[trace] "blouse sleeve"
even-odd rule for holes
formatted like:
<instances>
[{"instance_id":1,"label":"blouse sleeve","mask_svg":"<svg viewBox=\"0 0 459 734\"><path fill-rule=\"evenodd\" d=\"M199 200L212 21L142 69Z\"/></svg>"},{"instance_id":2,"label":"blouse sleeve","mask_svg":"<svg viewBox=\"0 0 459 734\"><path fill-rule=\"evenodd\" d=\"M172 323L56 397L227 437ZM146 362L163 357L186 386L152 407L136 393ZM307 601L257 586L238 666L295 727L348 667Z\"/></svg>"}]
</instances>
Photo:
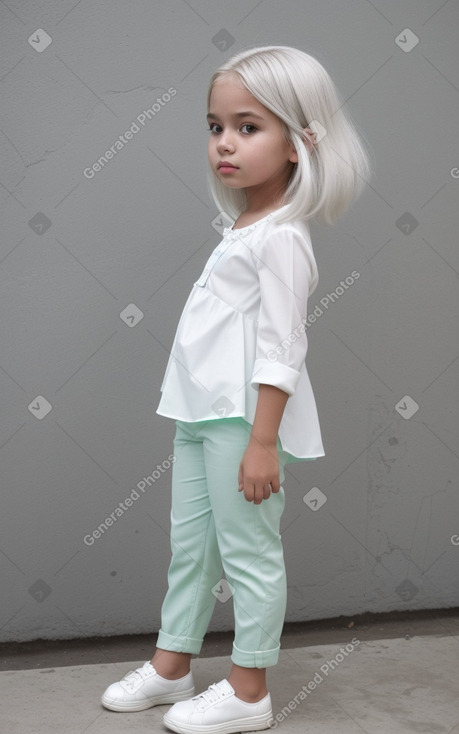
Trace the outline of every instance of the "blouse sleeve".
<instances>
[{"instance_id":1,"label":"blouse sleeve","mask_svg":"<svg viewBox=\"0 0 459 734\"><path fill-rule=\"evenodd\" d=\"M256 359L252 374L251 385L257 389L259 384L268 384L276 386L291 396L295 391L300 375L300 370L305 360L308 344L306 332L307 300L317 285L318 277L317 268L310 240L293 226L287 223L283 226L279 226L271 233L267 233L255 253L260 289L260 304L257 331Z\"/></svg>"}]
</instances>

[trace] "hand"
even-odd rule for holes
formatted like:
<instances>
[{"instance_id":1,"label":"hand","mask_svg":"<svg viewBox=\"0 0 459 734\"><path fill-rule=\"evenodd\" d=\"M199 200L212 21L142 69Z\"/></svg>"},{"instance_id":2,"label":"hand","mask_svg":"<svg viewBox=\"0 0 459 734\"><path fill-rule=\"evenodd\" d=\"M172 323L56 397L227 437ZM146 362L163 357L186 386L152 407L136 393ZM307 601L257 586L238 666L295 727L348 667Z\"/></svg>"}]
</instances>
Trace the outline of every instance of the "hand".
<instances>
[{"instance_id":1,"label":"hand","mask_svg":"<svg viewBox=\"0 0 459 734\"><path fill-rule=\"evenodd\" d=\"M250 439L249 443L240 463L238 477L239 486L237 491L244 491L245 500L259 504L270 497L271 492L278 493L280 488L279 473L279 463L276 443L272 445L262 444L254 439Z\"/></svg>"}]
</instances>

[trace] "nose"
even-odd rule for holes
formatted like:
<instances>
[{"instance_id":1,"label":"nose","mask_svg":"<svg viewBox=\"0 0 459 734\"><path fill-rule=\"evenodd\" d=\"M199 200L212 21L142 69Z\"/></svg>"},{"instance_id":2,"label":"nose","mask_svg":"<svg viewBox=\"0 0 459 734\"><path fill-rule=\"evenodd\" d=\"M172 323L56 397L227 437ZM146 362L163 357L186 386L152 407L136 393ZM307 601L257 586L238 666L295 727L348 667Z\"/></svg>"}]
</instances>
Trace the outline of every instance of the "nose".
<instances>
[{"instance_id":1,"label":"nose","mask_svg":"<svg viewBox=\"0 0 459 734\"><path fill-rule=\"evenodd\" d=\"M230 152L234 151L235 147L233 136L230 131L226 130L221 133L218 138L217 146L217 150L221 153L224 151L230 151Z\"/></svg>"}]
</instances>

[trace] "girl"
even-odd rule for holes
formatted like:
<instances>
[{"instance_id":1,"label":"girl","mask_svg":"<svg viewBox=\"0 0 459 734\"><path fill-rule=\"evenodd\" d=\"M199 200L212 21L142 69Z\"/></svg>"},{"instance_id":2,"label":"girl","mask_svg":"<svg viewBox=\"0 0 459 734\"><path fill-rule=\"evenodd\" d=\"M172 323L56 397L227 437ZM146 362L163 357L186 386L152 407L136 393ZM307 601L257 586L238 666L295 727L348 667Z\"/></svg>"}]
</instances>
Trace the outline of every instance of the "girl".
<instances>
[{"instance_id":1,"label":"girl","mask_svg":"<svg viewBox=\"0 0 459 734\"><path fill-rule=\"evenodd\" d=\"M266 687L266 668L277 663L286 604L286 579L279 525L284 506L284 467L287 462L312 460L324 455L314 396L305 366L307 299L317 286L318 275L309 232L309 218L332 224L360 192L369 170L367 154L352 124L342 110L335 87L321 64L308 54L290 47L271 46L244 50L222 65L211 78L208 97L210 191L218 207L236 221L223 231L223 237L193 287L180 320L161 389L162 395L157 412L176 421L172 483L171 544L172 554L156 649L153 659L108 688L101 699L104 706L115 711L139 711L159 704L174 703L163 721L174 732L226 733L267 729L273 722L271 699ZM229 676L195 697L190 658L198 654L217 599L234 596L235 634Z\"/></svg>"}]
</instances>

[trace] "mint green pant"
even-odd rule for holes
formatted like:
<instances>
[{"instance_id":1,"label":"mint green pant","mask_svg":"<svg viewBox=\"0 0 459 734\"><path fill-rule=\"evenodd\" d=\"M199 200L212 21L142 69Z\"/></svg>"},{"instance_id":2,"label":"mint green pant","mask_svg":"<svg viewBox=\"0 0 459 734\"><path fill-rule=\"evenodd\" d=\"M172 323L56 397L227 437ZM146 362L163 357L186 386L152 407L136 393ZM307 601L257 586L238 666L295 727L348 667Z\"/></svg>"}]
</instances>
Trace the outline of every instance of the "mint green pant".
<instances>
[{"instance_id":1,"label":"mint green pant","mask_svg":"<svg viewBox=\"0 0 459 734\"><path fill-rule=\"evenodd\" d=\"M238 492L238 468L250 436L251 425L242 418L225 418L192 423L177 421L172 476L171 541L172 557L168 573L168 589L161 609L161 628L158 635L157 648L198 655L217 600L221 603L230 603L233 597L235 633L231 660L241 667L262 668L277 664L286 605L286 579L282 545L279 527L285 501L283 487L258 505L246 500L243 492ZM278 441L280 481L284 481L284 466L287 456ZM222 565L226 580L222 582Z\"/></svg>"}]
</instances>

